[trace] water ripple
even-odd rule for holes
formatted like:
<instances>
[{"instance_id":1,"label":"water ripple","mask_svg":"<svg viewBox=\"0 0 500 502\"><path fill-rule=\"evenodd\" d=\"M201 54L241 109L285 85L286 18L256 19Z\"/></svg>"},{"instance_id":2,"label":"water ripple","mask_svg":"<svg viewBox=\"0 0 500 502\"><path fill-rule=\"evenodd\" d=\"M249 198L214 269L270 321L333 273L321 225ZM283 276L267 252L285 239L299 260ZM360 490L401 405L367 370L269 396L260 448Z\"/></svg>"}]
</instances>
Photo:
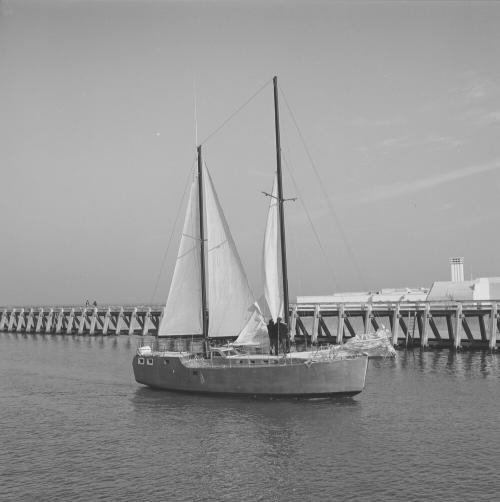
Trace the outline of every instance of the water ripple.
<instances>
[{"instance_id":1,"label":"water ripple","mask_svg":"<svg viewBox=\"0 0 500 502\"><path fill-rule=\"evenodd\" d=\"M136 341L127 337L96 338L6 334L0 336L0 417L3 451L0 467L4 500L50 501L87 500L270 501L336 500L349 501L493 500L496 461L500 435L495 419L499 414L499 357L477 352L401 352L395 361L370 361L366 391L352 400L271 400L224 399L154 391L135 384L130 365Z\"/></svg>"}]
</instances>

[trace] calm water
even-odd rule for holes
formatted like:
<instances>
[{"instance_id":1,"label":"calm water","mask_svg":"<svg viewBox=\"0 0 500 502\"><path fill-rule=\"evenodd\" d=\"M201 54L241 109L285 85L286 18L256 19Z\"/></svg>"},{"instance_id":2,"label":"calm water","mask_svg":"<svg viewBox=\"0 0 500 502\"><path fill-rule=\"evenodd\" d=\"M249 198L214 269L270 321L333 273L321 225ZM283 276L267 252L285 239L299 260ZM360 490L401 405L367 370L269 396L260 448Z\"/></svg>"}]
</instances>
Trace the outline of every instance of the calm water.
<instances>
[{"instance_id":1,"label":"calm water","mask_svg":"<svg viewBox=\"0 0 500 502\"><path fill-rule=\"evenodd\" d=\"M350 500L355 501L498 500L498 474L500 450L500 356L476 352L453 354L448 351L401 353L396 361L370 361L366 391L352 399L269 401L193 396L150 390L135 383L130 364L138 340L124 336L103 338L53 335L23 335L0 333L0 416L2 453L0 457L1 500L266 500Z\"/></svg>"}]
</instances>

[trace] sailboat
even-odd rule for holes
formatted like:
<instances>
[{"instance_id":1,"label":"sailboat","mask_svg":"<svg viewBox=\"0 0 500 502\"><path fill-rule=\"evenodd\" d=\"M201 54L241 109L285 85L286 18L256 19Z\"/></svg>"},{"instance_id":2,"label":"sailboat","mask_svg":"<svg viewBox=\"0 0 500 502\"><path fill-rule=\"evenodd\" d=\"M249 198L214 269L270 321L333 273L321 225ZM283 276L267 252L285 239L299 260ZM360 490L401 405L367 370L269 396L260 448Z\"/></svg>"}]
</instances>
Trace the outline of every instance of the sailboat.
<instances>
[{"instance_id":1,"label":"sailboat","mask_svg":"<svg viewBox=\"0 0 500 502\"><path fill-rule=\"evenodd\" d=\"M254 298L209 172L202 159L201 146L197 146L197 170L193 175L178 255L158 336L168 342L162 347L159 343L154 348L150 345L139 347L133 359L133 368L136 381L152 388L186 392L224 395L294 397L320 397L336 395L352 396L362 391L365 385L368 357L361 353L339 354L335 350L304 358L286 351L277 355L269 354L269 338L265 321L259 305ZM264 247L266 298L272 320L282 317L285 324L289 325L289 309L282 180L277 77L273 77L277 169L269 208ZM218 341L237 337L233 346L222 346ZM240 351L236 347L246 346L260 347L261 351Z\"/></svg>"}]
</instances>

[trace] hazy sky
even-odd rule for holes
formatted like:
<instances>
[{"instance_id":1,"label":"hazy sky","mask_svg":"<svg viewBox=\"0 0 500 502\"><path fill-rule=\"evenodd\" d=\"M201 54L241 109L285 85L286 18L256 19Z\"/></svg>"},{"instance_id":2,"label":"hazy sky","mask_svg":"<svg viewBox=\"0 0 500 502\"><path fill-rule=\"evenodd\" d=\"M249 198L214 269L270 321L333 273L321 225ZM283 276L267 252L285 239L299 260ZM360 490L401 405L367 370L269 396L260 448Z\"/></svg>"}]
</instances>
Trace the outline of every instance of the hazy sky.
<instances>
[{"instance_id":1,"label":"hazy sky","mask_svg":"<svg viewBox=\"0 0 500 502\"><path fill-rule=\"evenodd\" d=\"M307 152L281 95L282 134L286 195L301 199L286 206L291 295L426 285L450 278L448 257L465 256L465 277L500 275L499 193L500 184L500 2L475 2L169 1L0 1L0 8L0 304L70 303L96 299L99 303L151 302L159 274L161 278L153 301L165 301L176 253L181 222L175 223L195 154L194 102L196 94L199 140L208 136L276 73L307 147ZM275 163L272 88L269 84L250 104L204 145L204 154L255 293L261 294L260 262L267 202L261 191L271 191Z\"/></svg>"}]
</instances>

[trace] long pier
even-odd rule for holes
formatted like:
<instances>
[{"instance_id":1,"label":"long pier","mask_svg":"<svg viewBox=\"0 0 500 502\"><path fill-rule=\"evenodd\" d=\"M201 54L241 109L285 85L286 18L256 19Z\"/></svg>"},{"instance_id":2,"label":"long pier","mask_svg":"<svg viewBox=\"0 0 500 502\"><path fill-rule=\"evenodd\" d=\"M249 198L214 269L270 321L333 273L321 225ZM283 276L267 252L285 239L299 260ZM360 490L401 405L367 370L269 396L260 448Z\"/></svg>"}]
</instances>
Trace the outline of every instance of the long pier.
<instances>
[{"instance_id":1,"label":"long pier","mask_svg":"<svg viewBox=\"0 0 500 502\"><path fill-rule=\"evenodd\" d=\"M142 335L157 334L161 317L164 309L160 307L114 307L110 306L102 307L46 307L13 307L0 309L0 331L24 333L69 334L92 335L116 335L125 334L129 335L136 334Z\"/></svg>"},{"instance_id":2,"label":"long pier","mask_svg":"<svg viewBox=\"0 0 500 502\"><path fill-rule=\"evenodd\" d=\"M500 322L499 309L500 301L487 301L411 302L387 302L308 304L291 304L291 335L297 343L313 344L322 343L340 343L355 335L378 329L383 326L391 330L391 340L394 346L405 347L468 349L483 349L496 350L500 343ZM157 335L164 307L147 306L127 307L114 306L96 307L44 307L0 307L0 331L28 333L95 335Z\"/></svg>"}]
</instances>

